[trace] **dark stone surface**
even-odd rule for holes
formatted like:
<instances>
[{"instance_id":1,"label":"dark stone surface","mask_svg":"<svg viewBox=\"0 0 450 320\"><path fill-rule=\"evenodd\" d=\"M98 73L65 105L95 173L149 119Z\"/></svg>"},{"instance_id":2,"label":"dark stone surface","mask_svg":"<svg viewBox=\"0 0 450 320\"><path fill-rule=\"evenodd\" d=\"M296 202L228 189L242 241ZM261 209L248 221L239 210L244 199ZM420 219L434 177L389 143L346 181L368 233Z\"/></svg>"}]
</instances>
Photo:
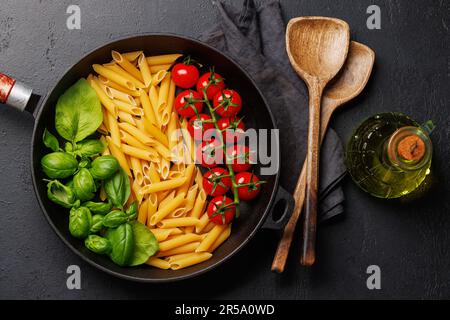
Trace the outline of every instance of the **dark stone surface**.
<instances>
[{"instance_id":1,"label":"dark stone surface","mask_svg":"<svg viewBox=\"0 0 450 320\"><path fill-rule=\"evenodd\" d=\"M386 111L401 111L421 122L432 118L438 126L432 136L435 150L431 176L420 193L401 200L386 201L373 198L361 191L347 178L344 184L347 199L345 216L338 222L321 226L319 231L317 264L310 270L300 268L297 262L298 247L294 247L286 272L280 276L269 271L277 239L276 235L263 231L238 255L214 271L197 278L179 283L160 285L143 285L113 278L87 265L65 247L50 228L40 211L32 189L29 163L30 143L33 124L32 117L0 106L0 298L62 298L66 299L97 298L272 298L304 299L321 298L450 298L450 199L450 146L449 77L450 73L449 40L449 1L332 1L328 0L306 1L281 1L286 20L298 15L319 15L339 17L349 22L353 39L363 42L373 48L377 55L375 68L371 80L363 94L340 111L332 123L345 142L356 125L371 114ZM29 84L40 94L47 92L68 67L88 51L117 37L148 31L172 32L195 37L214 23L215 14L210 1L166 0L162 1L22 1L2 0L0 15L0 70ZM66 267L72 264L80 265L82 272L82 290L69 291L66 287ZM66 9L69 4L79 4L82 11L82 25L79 31L66 29ZM372 3L381 7L382 30L368 30L366 26L366 9ZM286 154L283 164L282 173L285 186L292 189L299 164ZM381 290L367 290L366 285L366 267L379 264L382 274ZM288 127L281 135L289 139Z\"/></svg>"}]
</instances>

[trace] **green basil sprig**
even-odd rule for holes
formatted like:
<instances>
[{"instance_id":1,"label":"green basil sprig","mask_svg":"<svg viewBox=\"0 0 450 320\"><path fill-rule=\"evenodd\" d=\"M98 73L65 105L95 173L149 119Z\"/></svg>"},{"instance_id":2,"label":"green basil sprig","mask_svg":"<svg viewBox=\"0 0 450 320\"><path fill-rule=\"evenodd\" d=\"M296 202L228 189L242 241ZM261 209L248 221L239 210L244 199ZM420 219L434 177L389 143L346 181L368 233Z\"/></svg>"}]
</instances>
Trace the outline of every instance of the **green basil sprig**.
<instances>
[{"instance_id":1,"label":"green basil sprig","mask_svg":"<svg viewBox=\"0 0 450 320\"><path fill-rule=\"evenodd\" d=\"M43 139L44 145L49 148L53 151L55 152L60 151L60 147L57 138L46 129L44 130Z\"/></svg>"},{"instance_id":2,"label":"green basil sprig","mask_svg":"<svg viewBox=\"0 0 450 320\"><path fill-rule=\"evenodd\" d=\"M75 154L80 157L93 157L98 155L104 151L106 147L106 146L102 141L94 139L87 139L77 143L76 146L75 150L71 151Z\"/></svg>"},{"instance_id":3,"label":"green basil sprig","mask_svg":"<svg viewBox=\"0 0 450 320\"><path fill-rule=\"evenodd\" d=\"M48 182L47 187L47 195L50 200L66 208L70 208L74 206L77 202L79 207L79 199L78 201L74 192L70 187L66 186L57 180L53 180Z\"/></svg>"},{"instance_id":4,"label":"green basil sprig","mask_svg":"<svg viewBox=\"0 0 450 320\"><path fill-rule=\"evenodd\" d=\"M128 221L128 214L122 211L118 210L114 210L104 216L103 223L104 226L110 228L115 228Z\"/></svg>"}]
</instances>

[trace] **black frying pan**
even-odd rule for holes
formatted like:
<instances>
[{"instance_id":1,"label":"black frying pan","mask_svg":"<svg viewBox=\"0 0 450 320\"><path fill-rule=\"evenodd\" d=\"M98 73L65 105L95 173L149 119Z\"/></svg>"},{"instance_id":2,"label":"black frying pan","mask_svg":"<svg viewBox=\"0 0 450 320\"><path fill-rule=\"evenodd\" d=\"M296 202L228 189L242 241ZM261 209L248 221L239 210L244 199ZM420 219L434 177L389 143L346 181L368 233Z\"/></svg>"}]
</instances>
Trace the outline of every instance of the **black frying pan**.
<instances>
[{"instance_id":1,"label":"black frying pan","mask_svg":"<svg viewBox=\"0 0 450 320\"><path fill-rule=\"evenodd\" d=\"M216 251L211 259L201 264L177 271L156 269L145 265L136 267L118 267L106 257L95 254L85 248L83 242L71 236L68 229L68 211L49 201L46 194L46 184L42 180L44 176L40 169L40 158L50 151L42 144L42 137L45 127L52 132L56 132L54 127L55 107L58 97L81 77L85 77L92 71L91 66L95 63L105 63L111 60L111 50L123 52L142 50L148 55L175 53L189 54L206 65L215 66L215 70L226 78L227 87L238 89L244 101L243 113L248 127L258 129L276 129L274 118L263 96L247 73L233 61L215 49L199 41L177 35L161 34L148 34L118 40L94 50L88 54L66 72L53 89L40 103L28 102L26 110L33 113L36 120L32 140L31 160L33 184L38 201L50 225L67 246L87 262L101 270L121 278L143 282L164 282L184 279L195 276L212 269L232 256L246 244L260 227L275 229L282 227L293 207L294 202L292 196L279 186L279 174L261 177L267 181L260 194L254 201L241 203L241 216L234 223L231 237ZM274 207L280 208L276 214L280 219L274 220ZM280 160L278 147L271 152L276 152ZM284 204L282 209L277 203Z\"/></svg>"}]
</instances>

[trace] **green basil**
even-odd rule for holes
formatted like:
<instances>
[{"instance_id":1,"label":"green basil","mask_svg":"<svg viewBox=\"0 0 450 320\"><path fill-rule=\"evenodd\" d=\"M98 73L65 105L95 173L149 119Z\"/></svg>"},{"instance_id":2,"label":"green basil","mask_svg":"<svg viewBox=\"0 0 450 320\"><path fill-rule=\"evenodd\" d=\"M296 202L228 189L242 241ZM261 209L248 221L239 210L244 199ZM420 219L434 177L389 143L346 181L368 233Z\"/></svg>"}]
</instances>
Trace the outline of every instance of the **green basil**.
<instances>
[{"instance_id":1,"label":"green basil","mask_svg":"<svg viewBox=\"0 0 450 320\"><path fill-rule=\"evenodd\" d=\"M116 211L111 211L111 212L104 216L103 223L104 226L110 228L115 228L124 223L128 221L128 214L124 212L119 210L114 210Z\"/></svg>"},{"instance_id":2,"label":"green basil","mask_svg":"<svg viewBox=\"0 0 450 320\"><path fill-rule=\"evenodd\" d=\"M63 184L57 180L52 180L47 185L47 195L50 200L66 208L71 208L75 203L77 199L75 194L71 188Z\"/></svg>"},{"instance_id":3,"label":"green basil","mask_svg":"<svg viewBox=\"0 0 450 320\"><path fill-rule=\"evenodd\" d=\"M75 154L81 157L91 157L96 156L103 152L105 150L106 146L102 141L93 139L87 139L89 140L84 140L76 144L76 147Z\"/></svg>"},{"instance_id":4,"label":"green basil","mask_svg":"<svg viewBox=\"0 0 450 320\"><path fill-rule=\"evenodd\" d=\"M93 214L97 214L104 215L110 212L112 208L112 204L108 202L98 202L88 201L84 203L83 202L83 206L87 207Z\"/></svg>"},{"instance_id":5,"label":"green basil","mask_svg":"<svg viewBox=\"0 0 450 320\"><path fill-rule=\"evenodd\" d=\"M68 142L66 142L65 145L64 150L69 153L72 153L73 151L73 147L72 143Z\"/></svg>"},{"instance_id":6,"label":"green basil","mask_svg":"<svg viewBox=\"0 0 450 320\"><path fill-rule=\"evenodd\" d=\"M44 156L41 160L41 166L43 171L46 175L52 179L61 179L69 177L74 174L78 167L78 163L75 157L67 153L63 152L54 152Z\"/></svg>"},{"instance_id":7,"label":"green basil","mask_svg":"<svg viewBox=\"0 0 450 320\"><path fill-rule=\"evenodd\" d=\"M73 188L77 197L82 201L86 201L92 199L95 195L97 188L95 182L88 169L82 167L77 174L73 178Z\"/></svg>"},{"instance_id":8,"label":"green basil","mask_svg":"<svg viewBox=\"0 0 450 320\"><path fill-rule=\"evenodd\" d=\"M96 233L100 231L103 227L103 219L104 219L103 215L97 214L93 216L92 217L92 224L90 229L90 233Z\"/></svg>"},{"instance_id":9,"label":"green basil","mask_svg":"<svg viewBox=\"0 0 450 320\"><path fill-rule=\"evenodd\" d=\"M108 229L106 234L106 238L110 241L112 248L110 255L109 255L113 262L121 266L128 266L133 256L134 246L134 242L133 229L131 225L127 223L125 223L114 229Z\"/></svg>"},{"instance_id":10,"label":"green basil","mask_svg":"<svg viewBox=\"0 0 450 320\"><path fill-rule=\"evenodd\" d=\"M158 242L152 232L144 225L137 221L134 221L130 223L132 227L134 239L134 247L133 254L128 265L132 266L136 266L144 263L159 250Z\"/></svg>"},{"instance_id":11,"label":"green basil","mask_svg":"<svg viewBox=\"0 0 450 320\"><path fill-rule=\"evenodd\" d=\"M122 209L129 197L131 192L130 187L130 182L128 177L124 170L120 168L113 176L105 180L104 187L109 200L111 201L114 207Z\"/></svg>"},{"instance_id":12,"label":"green basil","mask_svg":"<svg viewBox=\"0 0 450 320\"><path fill-rule=\"evenodd\" d=\"M43 142L45 146L49 148L53 151L55 152L60 150L59 142L58 142L57 138L46 129L44 131L43 138Z\"/></svg>"},{"instance_id":13,"label":"green basil","mask_svg":"<svg viewBox=\"0 0 450 320\"><path fill-rule=\"evenodd\" d=\"M63 93L59 98L56 105L55 122L55 127L60 136L73 143L80 141L84 139L95 132L97 128L101 125L103 118L100 101L94 89L90 86L86 80L82 78Z\"/></svg>"},{"instance_id":14,"label":"green basil","mask_svg":"<svg viewBox=\"0 0 450 320\"><path fill-rule=\"evenodd\" d=\"M92 222L92 217L90 212L88 208L82 207L77 208L73 208L70 210L69 221L69 230L72 235L77 238L84 239L89 235Z\"/></svg>"},{"instance_id":15,"label":"green basil","mask_svg":"<svg viewBox=\"0 0 450 320\"><path fill-rule=\"evenodd\" d=\"M135 201L128 207L129 208L125 211L128 217L128 221L134 220L136 218L138 210L138 205L137 201Z\"/></svg>"},{"instance_id":16,"label":"green basil","mask_svg":"<svg viewBox=\"0 0 450 320\"><path fill-rule=\"evenodd\" d=\"M109 240L100 236L96 235L89 235L85 240L85 245L87 248L95 253L100 254L109 254L112 250L112 246Z\"/></svg>"},{"instance_id":17,"label":"green basil","mask_svg":"<svg viewBox=\"0 0 450 320\"><path fill-rule=\"evenodd\" d=\"M101 156L95 159L91 164L90 172L95 179L104 180L109 178L119 170L120 166L118 162L115 157L108 155L104 155L106 156Z\"/></svg>"}]
</instances>

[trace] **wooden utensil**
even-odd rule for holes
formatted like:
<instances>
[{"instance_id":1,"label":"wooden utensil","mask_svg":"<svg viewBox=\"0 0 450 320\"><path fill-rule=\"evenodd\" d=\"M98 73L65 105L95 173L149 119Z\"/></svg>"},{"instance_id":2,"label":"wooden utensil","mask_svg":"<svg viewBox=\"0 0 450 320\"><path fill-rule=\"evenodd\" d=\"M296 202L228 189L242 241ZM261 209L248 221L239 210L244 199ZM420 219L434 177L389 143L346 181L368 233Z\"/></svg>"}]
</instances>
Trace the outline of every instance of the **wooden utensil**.
<instances>
[{"instance_id":1,"label":"wooden utensil","mask_svg":"<svg viewBox=\"0 0 450 320\"><path fill-rule=\"evenodd\" d=\"M331 116L335 110L358 95L363 90L367 83L371 73L375 58L375 53L368 47L355 41L351 41L348 53L347 59L342 69L334 79L328 84L324 90L322 103L321 120L320 141L322 142L329 124ZM281 274L284 270L295 229L298 220L303 206L306 186L306 161L305 161L293 195L296 200L296 206L284 230L276 251L272 266L272 270Z\"/></svg>"},{"instance_id":2,"label":"wooden utensil","mask_svg":"<svg viewBox=\"0 0 450 320\"><path fill-rule=\"evenodd\" d=\"M297 73L306 83L309 93L309 123L306 180L306 201L303 234L303 242L300 261L302 265L311 266L315 261L315 247L317 220L317 198L319 163L319 154L321 106L321 99L323 90L328 82L337 74L342 67L347 56L350 39L350 31L347 23L339 19L323 17L298 17L290 20L287 27L286 40L288 56L293 67Z\"/></svg>"}]
</instances>

